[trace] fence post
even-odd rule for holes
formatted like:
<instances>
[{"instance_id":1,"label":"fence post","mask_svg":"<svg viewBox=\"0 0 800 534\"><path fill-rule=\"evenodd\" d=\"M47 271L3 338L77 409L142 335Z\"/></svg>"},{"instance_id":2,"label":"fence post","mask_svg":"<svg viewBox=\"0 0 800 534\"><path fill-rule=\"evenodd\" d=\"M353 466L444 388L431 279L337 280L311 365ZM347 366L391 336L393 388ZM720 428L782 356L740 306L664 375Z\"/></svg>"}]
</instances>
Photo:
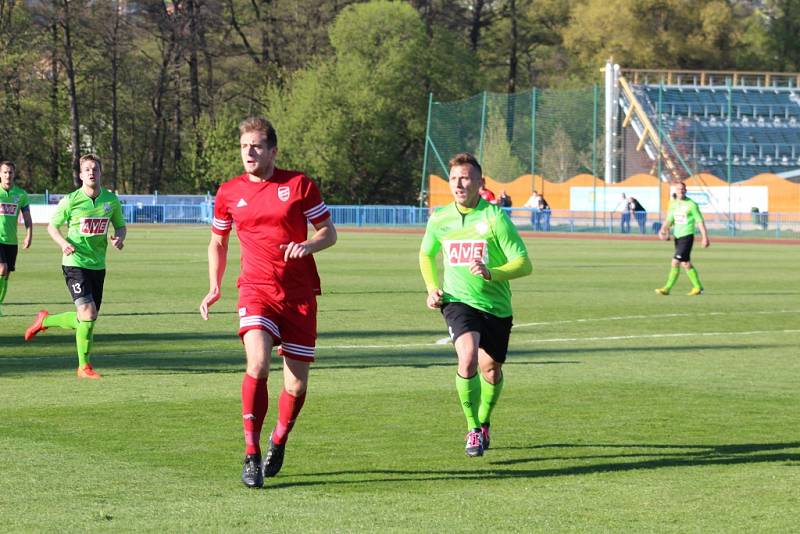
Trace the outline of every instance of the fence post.
<instances>
[{"instance_id":1,"label":"fence post","mask_svg":"<svg viewBox=\"0 0 800 534\"><path fill-rule=\"evenodd\" d=\"M483 164L483 154L484 134L486 119L487 92L488 91L483 91L483 99L481 119L480 137L479 144L479 155L478 159L481 164Z\"/></svg>"},{"instance_id":2,"label":"fence post","mask_svg":"<svg viewBox=\"0 0 800 534\"><path fill-rule=\"evenodd\" d=\"M429 92L427 121L426 126L422 174L421 179L419 199L419 206L422 207L425 203L427 195L425 185L428 158L428 154L430 139L430 128L432 109L432 103L433 93Z\"/></svg>"}]
</instances>

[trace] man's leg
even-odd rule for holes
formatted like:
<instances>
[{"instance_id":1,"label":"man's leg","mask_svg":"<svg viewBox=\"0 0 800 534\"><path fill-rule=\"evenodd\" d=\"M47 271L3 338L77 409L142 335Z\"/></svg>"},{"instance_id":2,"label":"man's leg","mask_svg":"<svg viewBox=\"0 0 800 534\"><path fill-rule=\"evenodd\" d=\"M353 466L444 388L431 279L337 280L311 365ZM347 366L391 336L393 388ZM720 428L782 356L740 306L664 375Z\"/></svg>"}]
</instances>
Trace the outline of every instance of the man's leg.
<instances>
[{"instance_id":1,"label":"man's leg","mask_svg":"<svg viewBox=\"0 0 800 534\"><path fill-rule=\"evenodd\" d=\"M309 375L310 362L297 360L285 356L283 369L284 387L279 398L278 418L275 428L270 437L269 448L264 463L264 477L271 477L276 476L282 467L285 451L286 441L305 402Z\"/></svg>"},{"instance_id":2,"label":"man's leg","mask_svg":"<svg viewBox=\"0 0 800 534\"><path fill-rule=\"evenodd\" d=\"M489 449L489 431L491 414L500 397L504 383L504 377L502 371L502 364L493 360L486 352L481 349L479 355L481 394L478 418L483 438L483 443L484 449Z\"/></svg>"},{"instance_id":3,"label":"man's leg","mask_svg":"<svg viewBox=\"0 0 800 534\"><path fill-rule=\"evenodd\" d=\"M679 276L680 271L679 266L679 262L673 259L671 263L671 266L665 286L661 288L656 289L655 291L660 294L664 295L668 295L675 284Z\"/></svg>"},{"instance_id":4,"label":"man's leg","mask_svg":"<svg viewBox=\"0 0 800 534\"><path fill-rule=\"evenodd\" d=\"M692 284L693 288L688 295L692 296L701 294L703 291L703 287L700 281L698 272L694 267L691 262L683 262L682 264Z\"/></svg>"},{"instance_id":5,"label":"man's leg","mask_svg":"<svg viewBox=\"0 0 800 534\"><path fill-rule=\"evenodd\" d=\"M480 337L480 333L470 331L459 336L454 343L458 359L458 370L456 378L456 386L459 398L467 423L468 429L466 451L467 456L479 456L483 455L483 449L480 431L479 412L481 397L481 382L477 371L478 365L478 356Z\"/></svg>"},{"instance_id":6,"label":"man's leg","mask_svg":"<svg viewBox=\"0 0 800 534\"><path fill-rule=\"evenodd\" d=\"M271 334L264 330L255 329L245 332L242 338L244 344L247 362L246 371L243 378L241 389L242 412L245 443L245 458L242 474L242 481L249 487L263 487L263 475L261 469L260 435L267 412L268 406L268 396L267 383L269 371L269 360L273 344L273 340Z\"/></svg>"},{"instance_id":7,"label":"man's leg","mask_svg":"<svg viewBox=\"0 0 800 534\"><path fill-rule=\"evenodd\" d=\"M10 275L10 269L8 261L6 258L6 247L0 244L0 317L3 317L2 306L6 295L9 277Z\"/></svg>"},{"instance_id":8,"label":"man's leg","mask_svg":"<svg viewBox=\"0 0 800 534\"><path fill-rule=\"evenodd\" d=\"M6 295L8 282L8 274L2 274L6 270L3 268L6 264L0 264L0 316L2 316L2 306L4 299Z\"/></svg>"},{"instance_id":9,"label":"man's leg","mask_svg":"<svg viewBox=\"0 0 800 534\"><path fill-rule=\"evenodd\" d=\"M74 327L76 334L76 345L79 363L77 373L78 378L86 378L99 379L100 375L95 372L92 368L90 359L90 355L93 339L93 328L98 315L97 306L93 300L86 303L78 304L76 316L77 322ZM57 316L49 316L44 320L45 325L50 320ZM69 322L71 318L65 318L64 323Z\"/></svg>"}]
</instances>

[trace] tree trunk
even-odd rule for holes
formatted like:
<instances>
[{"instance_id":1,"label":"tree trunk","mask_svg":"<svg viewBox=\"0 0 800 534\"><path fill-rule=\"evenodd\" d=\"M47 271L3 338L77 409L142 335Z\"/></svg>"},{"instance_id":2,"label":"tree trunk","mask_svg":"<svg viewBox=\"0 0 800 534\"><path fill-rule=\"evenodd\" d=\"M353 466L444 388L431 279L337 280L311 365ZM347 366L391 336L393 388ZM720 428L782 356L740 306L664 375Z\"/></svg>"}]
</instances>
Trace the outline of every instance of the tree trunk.
<instances>
[{"instance_id":1,"label":"tree trunk","mask_svg":"<svg viewBox=\"0 0 800 534\"><path fill-rule=\"evenodd\" d=\"M118 188L119 142L118 131L119 127L118 108L118 83L119 57L119 29L120 25L119 4L119 0L115 0L111 50L111 94L112 98L111 107L111 150L112 154L111 177L111 187L114 192Z\"/></svg>"},{"instance_id":2,"label":"tree trunk","mask_svg":"<svg viewBox=\"0 0 800 534\"><path fill-rule=\"evenodd\" d=\"M58 27L54 21L50 26L52 39L51 60L50 112L51 110L50 129L51 133L50 146L50 183L53 187L58 183L60 175L60 162L61 152L59 140L59 106L58 102L59 82L58 43L59 42Z\"/></svg>"},{"instance_id":3,"label":"tree trunk","mask_svg":"<svg viewBox=\"0 0 800 534\"><path fill-rule=\"evenodd\" d=\"M71 30L70 0L62 0L63 12L62 26L64 34L65 69L68 81L68 91L70 106L71 140L73 180L76 187L81 186L80 173L80 159L81 155L80 138L80 126L76 84L76 74L73 59L73 48Z\"/></svg>"},{"instance_id":4,"label":"tree trunk","mask_svg":"<svg viewBox=\"0 0 800 534\"><path fill-rule=\"evenodd\" d=\"M483 9L485 5L485 0L473 0L472 7L472 13L469 36L470 47L473 52L477 51L480 38L480 35L483 23L482 19Z\"/></svg>"}]
</instances>

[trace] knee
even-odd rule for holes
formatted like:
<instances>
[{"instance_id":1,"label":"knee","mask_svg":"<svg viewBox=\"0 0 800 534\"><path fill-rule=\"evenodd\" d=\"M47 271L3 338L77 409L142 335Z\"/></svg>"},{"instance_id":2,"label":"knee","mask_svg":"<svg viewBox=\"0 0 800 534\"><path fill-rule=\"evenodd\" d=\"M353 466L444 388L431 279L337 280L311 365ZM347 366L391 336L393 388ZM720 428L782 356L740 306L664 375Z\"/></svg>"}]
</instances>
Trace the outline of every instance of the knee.
<instances>
[{"instance_id":1,"label":"knee","mask_svg":"<svg viewBox=\"0 0 800 534\"><path fill-rule=\"evenodd\" d=\"M458 373L461 377L466 378L471 377L475 375L477 371L478 365L477 359L459 358L458 367Z\"/></svg>"},{"instance_id":2,"label":"knee","mask_svg":"<svg viewBox=\"0 0 800 534\"><path fill-rule=\"evenodd\" d=\"M8 266L4 263L0 263L0 277L7 277L9 274Z\"/></svg>"},{"instance_id":3,"label":"knee","mask_svg":"<svg viewBox=\"0 0 800 534\"><path fill-rule=\"evenodd\" d=\"M307 388L307 384L303 381L299 381L287 382L285 380L284 387L287 393L294 397L299 397L306 393Z\"/></svg>"},{"instance_id":4,"label":"knee","mask_svg":"<svg viewBox=\"0 0 800 534\"><path fill-rule=\"evenodd\" d=\"M252 362L247 364L246 373L249 375L256 378L261 379L267 378L269 373L269 366L262 362Z\"/></svg>"},{"instance_id":5,"label":"knee","mask_svg":"<svg viewBox=\"0 0 800 534\"><path fill-rule=\"evenodd\" d=\"M96 321L98 314L97 310L93 307L79 307L77 311L77 316L80 321Z\"/></svg>"}]
</instances>

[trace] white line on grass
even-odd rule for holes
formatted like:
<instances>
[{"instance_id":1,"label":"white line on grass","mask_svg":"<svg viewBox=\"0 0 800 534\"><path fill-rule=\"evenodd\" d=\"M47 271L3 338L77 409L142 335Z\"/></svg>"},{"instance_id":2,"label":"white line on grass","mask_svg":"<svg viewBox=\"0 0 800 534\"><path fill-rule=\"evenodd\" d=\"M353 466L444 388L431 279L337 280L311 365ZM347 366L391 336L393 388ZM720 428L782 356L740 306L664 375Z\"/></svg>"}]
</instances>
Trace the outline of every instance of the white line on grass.
<instances>
[{"instance_id":1,"label":"white line on grass","mask_svg":"<svg viewBox=\"0 0 800 534\"><path fill-rule=\"evenodd\" d=\"M749 315L788 314L795 314L800 313L800 310L770 310L766 311L746 311L724 312L688 313L677 313L646 315L639 315L619 316L592 318L586 318L541 322L536 322L517 324L513 326L514 329L533 326L545 326L576 323L581 323L628 320L635 319L653 319L683 317L700 317L711 316L740 315L744 314Z\"/></svg>"},{"instance_id":2,"label":"white line on grass","mask_svg":"<svg viewBox=\"0 0 800 534\"><path fill-rule=\"evenodd\" d=\"M784 329L782 330L764 330L743 332L739 331L731 332L689 332L649 334L621 336L603 336L533 339L526 339L512 338L511 345L520 344L578 342L612 341L617 340L651 339L677 337L698 337L754 335L800 333L800 329ZM444 345L437 341L432 343L403 343L388 345L343 345L317 346L317 349L333 350L350 349L387 349L418 348Z\"/></svg>"}]
</instances>

